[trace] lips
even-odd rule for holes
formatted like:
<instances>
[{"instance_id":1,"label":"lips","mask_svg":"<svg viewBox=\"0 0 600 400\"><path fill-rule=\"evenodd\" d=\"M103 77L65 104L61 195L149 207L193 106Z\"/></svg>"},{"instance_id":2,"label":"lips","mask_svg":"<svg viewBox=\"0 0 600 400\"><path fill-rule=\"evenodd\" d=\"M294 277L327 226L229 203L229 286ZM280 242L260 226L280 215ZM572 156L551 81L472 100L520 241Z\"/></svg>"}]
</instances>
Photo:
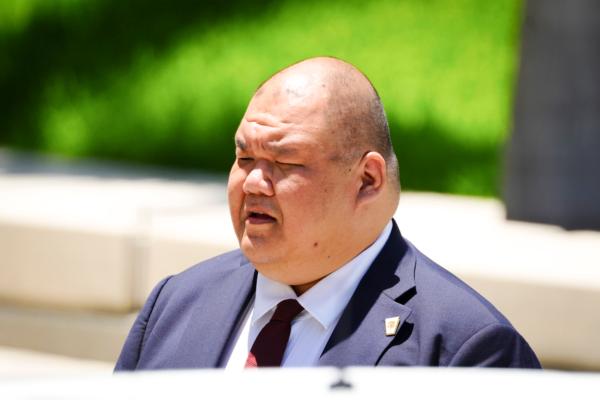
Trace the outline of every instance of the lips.
<instances>
[{"instance_id":1,"label":"lips","mask_svg":"<svg viewBox=\"0 0 600 400\"><path fill-rule=\"evenodd\" d=\"M255 212L250 212L246 220L253 224L257 224L270 223L274 222L277 220L275 218L267 214Z\"/></svg>"},{"instance_id":2,"label":"lips","mask_svg":"<svg viewBox=\"0 0 600 400\"><path fill-rule=\"evenodd\" d=\"M269 211L260 207L247 207L245 211L245 222L256 225L272 223L276 222L277 220Z\"/></svg>"}]
</instances>

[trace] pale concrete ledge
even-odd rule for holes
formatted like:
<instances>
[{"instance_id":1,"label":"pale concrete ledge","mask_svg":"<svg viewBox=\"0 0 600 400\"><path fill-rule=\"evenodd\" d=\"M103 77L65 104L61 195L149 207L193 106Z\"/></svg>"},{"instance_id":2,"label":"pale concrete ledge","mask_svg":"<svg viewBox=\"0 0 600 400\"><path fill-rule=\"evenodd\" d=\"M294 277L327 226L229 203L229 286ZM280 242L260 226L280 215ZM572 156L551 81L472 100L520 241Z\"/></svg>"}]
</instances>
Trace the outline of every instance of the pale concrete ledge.
<instances>
[{"instance_id":1,"label":"pale concrete ledge","mask_svg":"<svg viewBox=\"0 0 600 400\"><path fill-rule=\"evenodd\" d=\"M155 235L155 224L179 216L179 220L197 212L208 213L214 208L221 210L226 202L225 180L199 174L174 178L165 172L86 162L72 163L0 152L0 251L2 255L0 273L0 300L9 303L69 309L127 312L139 307L149 289L161 275L175 271L223 248L231 249L236 246L235 237L228 235L227 217L215 225L200 224L187 231L179 231L167 237ZM180 242L193 242L195 246L185 246L162 265L155 264L164 259L164 253Z\"/></svg>"},{"instance_id":2,"label":"pale concrete ledge","mask_svg":"<svg viewBox=\"0 0 600 400\"><path fill-rule=\"evenodd\" d=\"M81 359L44 353L30 350L12 348L0 346L0 386L5 382L13 382L25 379L41 379L81 375L88 376L93 373L96 376L110 376L114 367L113 363L98 361Z\"/></svg>"},{"instance_id":3,"label":"pale concrete ledge","mask_svg":"<svg viewBox=\"0 0 600 400\"><path fill-rule=\"evenodd\" d=\"M229 221L224 178L176 173L85 162L69 163L0 152L0 344L105 360L114 360L135 313L154 284L165 275L175 273L205 258L236 247L237 243ZM523 334L547 366L570 368L600 369L600 232L567 232L555 227L505 221L502 204L494 200L423 193L403 193L396 217L404 235L430 257L467 281L498 306Z\"/></svg>"},{"instance_id":4,"label":"pale concrete ledge","mask_svg":"<svg viewBox=\"0 0 600 400\"><path fill-rule=\"evenodd\" d=\"M70 357L103 361L113 364L119 354L125 338L135 318L136 313L120 314L111 314L96 312L72 311L61 311L41 308L1 305L0 310L0 345L18 348L24 348L43 353L55 353Z\"/></svg>"}]
</instances>

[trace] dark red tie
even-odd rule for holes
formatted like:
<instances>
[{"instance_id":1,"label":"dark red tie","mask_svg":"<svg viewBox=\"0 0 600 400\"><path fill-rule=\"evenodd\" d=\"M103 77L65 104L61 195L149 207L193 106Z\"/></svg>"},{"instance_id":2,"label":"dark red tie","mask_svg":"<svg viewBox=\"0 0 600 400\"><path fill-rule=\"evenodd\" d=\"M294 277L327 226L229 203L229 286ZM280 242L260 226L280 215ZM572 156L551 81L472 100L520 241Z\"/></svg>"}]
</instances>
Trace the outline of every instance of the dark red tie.
<instances>
[{"instance_id":1,"label":"dark red tie","mask_svg":"<svg viewBox=\"0 0 600 400\"><path fill-rule=\"evenodd\" d=\"M287 299L278 304L274 313L270 320L262 329L256 339L251 349L246 362L245 368L262 367L273 367L280 366L282 361L289 337L291 329L291 321L304 309L295 299Z\"/></svg>"}]
</instances>

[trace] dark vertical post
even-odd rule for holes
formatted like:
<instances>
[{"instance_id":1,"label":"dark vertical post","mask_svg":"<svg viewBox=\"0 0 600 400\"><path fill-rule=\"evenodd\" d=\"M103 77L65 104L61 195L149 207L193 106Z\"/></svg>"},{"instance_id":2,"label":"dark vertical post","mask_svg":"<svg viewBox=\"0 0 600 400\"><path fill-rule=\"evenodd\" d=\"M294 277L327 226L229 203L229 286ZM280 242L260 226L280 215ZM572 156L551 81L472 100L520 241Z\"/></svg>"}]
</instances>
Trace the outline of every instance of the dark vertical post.
<instances>
[{"instance_id":1,"label":"dark vertical post","mask_svg":"<svg viewBox=\"0 0 600 400\"><path fill-rule=\"evenodd\" d=\"M521 61L514 115L514 130L508 145L505 170L504 195L508 218L521 220L556 224L569 229L600 229L600 0L529 0L526 6L522 35Z\"/></svg>"}]
</instances>

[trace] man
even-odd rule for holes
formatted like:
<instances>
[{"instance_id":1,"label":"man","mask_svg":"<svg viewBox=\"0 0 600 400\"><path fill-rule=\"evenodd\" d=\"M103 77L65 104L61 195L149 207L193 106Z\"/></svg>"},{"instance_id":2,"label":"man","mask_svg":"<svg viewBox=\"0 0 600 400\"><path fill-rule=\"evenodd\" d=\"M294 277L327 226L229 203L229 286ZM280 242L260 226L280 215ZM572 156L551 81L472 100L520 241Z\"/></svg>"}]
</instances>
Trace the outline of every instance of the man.
<instances>
[{"instance_id":1,"label":"man","mask_svg":"<svg viewBox=\"0 0 600 400\"><path fill-rule=\"evenodd\" d=\"M231 217L241 248L201 263L158 284L140 313L128 337L115 370L214 367L395 365L520 367L539 368L539 362L526 342L494 307L465 284L420 253L413 245L403 239L392 217L398 205L400 190L397 164L384 111L375 89L361 72L341 60L321 57L302 61L278 73L261 86L252 99L236 133L236 157L229 176L228 193Z\"/></svg>"}]
</instances>

